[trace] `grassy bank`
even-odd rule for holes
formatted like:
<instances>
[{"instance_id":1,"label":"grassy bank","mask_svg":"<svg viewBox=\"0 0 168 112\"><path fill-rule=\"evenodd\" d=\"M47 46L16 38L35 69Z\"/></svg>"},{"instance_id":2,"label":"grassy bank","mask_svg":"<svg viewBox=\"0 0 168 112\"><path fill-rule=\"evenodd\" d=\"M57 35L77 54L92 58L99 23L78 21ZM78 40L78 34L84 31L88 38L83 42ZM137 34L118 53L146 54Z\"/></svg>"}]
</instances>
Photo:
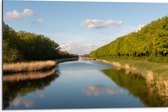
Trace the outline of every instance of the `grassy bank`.
<instances>
[{"instance_id":1,"label":"grassy bank","mask_svg":"<svg viewBox=\"0 0 168 112\"><path fill-rule=\"evenodd\" d=\"M77 60L77 58L71 58L67 59L62 59L54 61L42 61L26 62L17 63L7 64L3 64L3 73L6 74L12 73L25 72L41 71L43 71L51 69L55 67L56 65L57 64L61 62L68 61Z\"/></svg>"},{"instance_id":2,"label":"grassy bank","mask_svg":"<svg viewBox=\"0 0 168 112\"><path fill-rule=\"evenodd\" d=\"M162 63L152 62L140 60L119 60L119 59L114 61L121 63L121 65L126 66L124 67L129 66L133 68L133 66L136 70L138 74L139 73L144 77L145 77L150 74L153 74L153 78L156 79L161 79L159 78L163 79L161 78L166 79L168 79L168 63Z\"/></svg>"},{"instance_id":3,"label":"grassy bank","mask_svg":"<svg viewBox=\"0 0 168 112\"><path fill-rule=\"evenodd\" d=\"M92 59L98 61L104 62L105 63L112 64L116 70L124 70L126 74L135 75L139 76L137 77L142 77L145 81L148 88L153 92L150 93L155 93L159 95L159 96L163 96L164 98L168 99L168 63L163 63L151 62L139 60L131 60L115 59L111 60L113 59L103 58L99 59L89 58L85 58L88 59Z\"/></svg>"},{"instance_id":4,"label":"grassy bank","mask_svg":"<svg viewBox=\"0 0 168 112\"><path fill-rule=\"evenodd\" d=\"M150 74L154 75L150 77L153 77L155 79L163 79L161 78L166 79L168 79L168 63L163 63L151 62L144 60L131 60L115 59L103 58L99 58L101 59L96 59L94 60L100 61L111 64L114 66L115 66L115 68L120 70L121 69L125 70L126 73L130 73L142 76L143 77L148 77L146 76ZM89 58L92 59L94 58Z\"/></svg>"}]
</instances>

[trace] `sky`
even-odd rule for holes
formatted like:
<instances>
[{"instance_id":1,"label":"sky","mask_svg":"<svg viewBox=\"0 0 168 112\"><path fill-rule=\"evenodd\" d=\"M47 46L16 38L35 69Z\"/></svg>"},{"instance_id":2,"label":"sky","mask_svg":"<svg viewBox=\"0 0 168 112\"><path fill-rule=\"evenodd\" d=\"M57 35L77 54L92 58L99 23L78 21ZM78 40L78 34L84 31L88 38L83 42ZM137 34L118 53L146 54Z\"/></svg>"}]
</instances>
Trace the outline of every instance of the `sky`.
<instances>
[{"instance_id":1,"label":"sky","mask_svg":"<svg viewBox=\"0 0 168 112\"><path fill-rule=\"evenodd\" d=\"M121 2L123 3L111 2L71 2L49 1L15 1L3 0L3 21L17 31L23 31L32 32L38 34L42 34L48 37L56 42L61 46L61 50L66 51L70 53L82 55L82 54L86 54L93 50L114 40L118 37L125 35L131 32L140 30L144 26L152 21L167 15L168 13L168 3L127 3Z\"/></svg>"}]
</instances>

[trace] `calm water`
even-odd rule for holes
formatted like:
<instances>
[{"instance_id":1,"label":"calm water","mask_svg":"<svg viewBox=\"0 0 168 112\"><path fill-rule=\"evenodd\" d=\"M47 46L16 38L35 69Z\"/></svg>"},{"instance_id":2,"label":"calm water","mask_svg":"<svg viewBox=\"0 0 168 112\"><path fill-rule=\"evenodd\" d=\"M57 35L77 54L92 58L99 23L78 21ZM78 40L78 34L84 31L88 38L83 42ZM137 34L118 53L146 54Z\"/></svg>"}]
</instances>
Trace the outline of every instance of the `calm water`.
<instances>
[{"instance_id":1,"label":"calm water","mask_svg":"<svg viewBox=\"0 0 168 112\"><path fill-rule=\"evenodd\" d=\"M162 106L162 101L158 97L149 94L146 84L143 79L130 75L126 74L122 71L117 71L112 69L112 66L104 63L93 61L84 61L77 61L65 62L60 64L55 68L57 72L45 78L41 79L20 81L8 82L3 82L3 108L6 109L47 109L70 108L102 108L123 107L135 107L158 106Z\"/></svg>"}]
</instances>

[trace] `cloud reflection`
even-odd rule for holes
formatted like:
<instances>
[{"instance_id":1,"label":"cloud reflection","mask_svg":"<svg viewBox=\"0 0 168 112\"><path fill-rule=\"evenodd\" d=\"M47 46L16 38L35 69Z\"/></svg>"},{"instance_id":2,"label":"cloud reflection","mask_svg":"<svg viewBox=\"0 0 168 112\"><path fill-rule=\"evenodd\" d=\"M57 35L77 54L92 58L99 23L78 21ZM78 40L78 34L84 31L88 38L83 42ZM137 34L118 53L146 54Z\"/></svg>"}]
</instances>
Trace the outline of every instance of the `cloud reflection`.
<instances>
[{"instance_id":1,"label":"cloud reflection","mask_svg":"<svg viewBox=\"0 0 168 112\"><path fill-rule=\"evenodd\" d=\"M18 107L20 105L24 105L25 108L32 108L34 105L34 101L31 99L18 97L14 99L12 103L15 107Z\"/></svg>"},{"instance_id":2,"label":"cloud reflection","mask_svg":"<svg viewBox=\"0 0 168 112\"><path fill-rule=\"evenodd\" d=\"M38 92L37 90L37 95L41 98L45 97L45 93L41 90L39 90Z\"/></svg>"},{"instance_id":3,"label":"cloud reflection","mask_svg":"<svg viewBox=\"0 0 168 112\"><path fill-rule=\"evenodd\" d=\"M99 95L105 93L111 95L115 94L120 93L123 91L121 88L116 88L118 87L114 88L102 85L92 85L90 86L89 86L83 90L85 94L89 96L94 95L94 96Z\"/></svg>"}]
</instances>

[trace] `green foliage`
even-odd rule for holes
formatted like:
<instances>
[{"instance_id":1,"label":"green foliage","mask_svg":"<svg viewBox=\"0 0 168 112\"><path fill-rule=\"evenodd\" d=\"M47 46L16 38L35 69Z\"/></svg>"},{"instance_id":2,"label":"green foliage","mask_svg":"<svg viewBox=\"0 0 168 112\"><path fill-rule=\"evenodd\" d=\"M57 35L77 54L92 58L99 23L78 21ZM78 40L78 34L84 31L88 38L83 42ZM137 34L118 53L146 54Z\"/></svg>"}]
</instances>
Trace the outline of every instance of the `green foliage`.
<instances>
[{"instance_id":1,"label":"green foliage","mask_svg":"<svg viewBox=\"0 0 168 112\"><path fill-rule=\"evenodd\" d=\"M19 59L18 58L19 56L17 55L19 55L18 50L14 49L15 48L10 48L9 46L9 42L5 41L3 41L3 60L6 62L14 62Z\"/></svg>"},{"instance_id":2,"label":"green foliage","mask_svg":"<svg viewBox=\"0 0 168 112\"><path fill-rule=\"evenodd\" d=\"M10 27L3 22L3 62L8 63L20 61L27 61L46 60L51 60L63 58L79 57L76 55L70 54L65 52L61 52L57 43L47 37L46 37L43 35L38 35L33 33L21 31L20 32L16 32Z\"/></svg>"},{"instance_id":3,"label":"green foliage","mask_svg":"<svg viewBox=\"0 0 168 112\"><path fill-rule=\"evenodd\" d=\"M149 24L148 24L140 30L136 32L133 32L127 35L120 37L108 44L104 46L99 48L96 50L91 52L89 56L95 58L113 57L113 58L122 56L131 58L138 57L147 57L146 59L152 60L155 61L155 59L150 59L153 58L157 58L156 61L159 62L163 62L161 61L168 62L168 53L168 16L166 16L162 18L152 22ZM164 57L164 61L160 58L157 57Z\"/></svg>"}]
</instances>

